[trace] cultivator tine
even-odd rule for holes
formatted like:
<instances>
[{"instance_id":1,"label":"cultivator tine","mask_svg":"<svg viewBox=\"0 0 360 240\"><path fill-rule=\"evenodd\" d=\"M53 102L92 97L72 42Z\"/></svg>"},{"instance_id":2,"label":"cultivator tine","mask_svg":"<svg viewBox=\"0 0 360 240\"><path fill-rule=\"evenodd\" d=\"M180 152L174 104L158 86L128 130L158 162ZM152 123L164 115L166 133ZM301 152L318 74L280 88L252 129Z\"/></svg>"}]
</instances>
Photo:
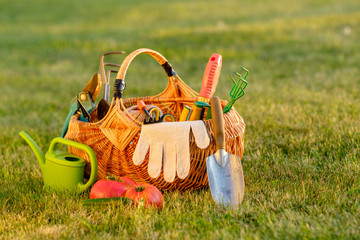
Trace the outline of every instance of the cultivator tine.
<instances>
[{"instance_id":1,"label":"cultivator tine","mask_svg":"<svg viewBox=\"0 0 360 240\"><path fill-rule=\"evenodd\" d=\"M248 83L246 80L245 80L248 74L248 70L246 68L242 67L246 72L245 76L243 78L242 75L240 73L236 72L234 72L239 78L237 82L233 79L231 75L229 75L234 84L234 85L231 91L230 96L236 100L243 96L245 93L245 91L244 91Z\"/></svg>"},{"instance_id":2,"label":"cultivator tine","mask_svg":"<svg viewBox=\"0 0 360 240\"><path fill-rule=\"evenodd\" d=\"M107 79L110 79L111 73L118 73L118 71L116 70L110 69L112 70L108 70L107 73Z\"/></svg>"},{"instance_id":3,"label":"cultivator tine","mask_svg":"<svg viewBox=\"0 0 360 240\"><path fill-rule=\"evenodd\" d=\"M105 71L105 66L119 67L121 66L116 64L110 63L105 63L104 60L105 56L117 54L123 54L126 52L122 51L115 51L113 52L107 52L101 55L100 60L100 73L102 80L104 84L108 83L108 79L106 78Z\"/></svg>"},{"instance_id":4,"label":"cultivator tine","mask_svg":"<svg viewBox=\"0 0 360 240\"><path fill-rule=\"evenodd\" d=\"M246 72L244 77L239 73L238 72L234 72L239 78L236 82L230 74L229 75L229 76L232 81L234 85L231 90L230 93L231 100L229 102L225 107L223 111L225 113L227 113L232 107L236 100L237 100L242 97L245 93L245 89L248 84L249 83L245 80L248 75L248 71L249 72L246 68L242 67L241 68Z\"/></svg>"}]
</instances>

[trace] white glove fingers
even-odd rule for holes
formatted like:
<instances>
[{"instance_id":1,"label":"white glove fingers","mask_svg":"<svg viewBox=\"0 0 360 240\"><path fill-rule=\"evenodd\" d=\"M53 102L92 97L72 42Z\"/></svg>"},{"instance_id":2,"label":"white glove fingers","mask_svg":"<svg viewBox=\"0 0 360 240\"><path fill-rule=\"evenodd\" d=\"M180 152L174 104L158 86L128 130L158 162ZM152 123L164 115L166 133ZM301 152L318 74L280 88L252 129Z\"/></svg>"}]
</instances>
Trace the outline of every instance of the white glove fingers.
<instances>
[{"instance_id":1,"label":"white glove fingers","mask_svg":"<svg viewBox=\"0 0 360 240\"><path fill-rule=\"evenodd\" d=\"M203 121L190 121L191 125L191 127L195 140L196 143L199 148L204 149L208 147L210 143L210 139L208 135L207 130Z\"/></svg>"},{"instance_id":2,"label":"white glove fingers","mask_svg":"<svg viewBox=\"0 0 360 240\"><path fill-rule=\"evenodd\" d=\"M164 151L163 161L164 165L164 177L165 181L169 182L173 182L175 178L176 174L176 146L174 142L169 142L171 143L167 143L164 147L165 148Z\"/></svg>"},{"instance_id":3,"label":"white glove fingers","mask_svg":"<svg viewBox=\"0 0 360 240\"><path fill-rule=\"evenodd\" d=\"M140 135L140 137L134 152L133 157L133 163L136 165L140 165L144 160L148 151L149 147L149 143L147 138L146 137L142 137L142 135Z\"/></svg>"},{"instance_id":4,"label":"white glove fingers","mask_svg":"<svg viewBox=\"0 0 360 240\"><path fill-rule=\"evenodd\" d=\"M163 155L163 144L160 142L155 142L151 144L150 149L149 159L148 168L148 172L150 176L150 177L155 178L159 176L161 172Z\"/></svg>"},{"instance_id":5,"label":"white glove fingers","mask_svg":"<svg viewBox=\"0 0 360 240\"><path fill-rule=\"evenodd\" d=\"M182 179L186 178L189 172L190 168L190 159L189 142L179 142L177 145L177 174L180 179Z\"/></svg>"}]
</instances>

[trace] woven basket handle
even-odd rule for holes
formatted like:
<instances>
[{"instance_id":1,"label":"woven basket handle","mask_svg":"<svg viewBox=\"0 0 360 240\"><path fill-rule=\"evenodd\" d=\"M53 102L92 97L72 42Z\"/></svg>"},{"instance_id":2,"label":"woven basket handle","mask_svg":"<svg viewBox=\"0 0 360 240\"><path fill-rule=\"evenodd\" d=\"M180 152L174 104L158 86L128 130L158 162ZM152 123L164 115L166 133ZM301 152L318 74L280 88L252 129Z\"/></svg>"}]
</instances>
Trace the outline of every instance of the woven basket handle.
<instances>
[{"instance_id":1,"label":"woven basket handle","mask_svg":"<svg viewBox=\"0 0 360 240\"><path fill-rule=\"evenodd\" d=\"M128 67L135 57L143 53L145 53L151 55L164 69L168 76L169 77L176 75L177 75L170 64L169 63L161 54L153 50L145 48L141 48L141 49L136 50L128 55L124 60L119 69L114 86L114 97L115 99L120 98L122 98L122 93L125 87L125 77Z\"/></svg>"}]
</instances>

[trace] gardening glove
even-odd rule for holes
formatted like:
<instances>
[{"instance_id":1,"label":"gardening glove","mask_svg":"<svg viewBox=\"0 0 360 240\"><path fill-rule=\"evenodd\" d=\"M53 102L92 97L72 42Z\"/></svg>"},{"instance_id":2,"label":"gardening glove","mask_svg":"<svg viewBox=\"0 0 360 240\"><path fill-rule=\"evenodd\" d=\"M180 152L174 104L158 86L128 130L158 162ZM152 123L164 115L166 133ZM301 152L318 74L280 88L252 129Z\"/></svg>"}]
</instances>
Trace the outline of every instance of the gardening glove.
<instances>
[{"instance_id":1,"label":"gardening glove","mask_svg":"<svg viewBox=\"0 0 360 240\"><path fill-rule=\"evenodd\" d=\"M165 181L170 182L174 181L176 173L180 179L184 179L188 175L190 168L190 158L189 139L190 129L192 130L197 146L203 149L209 146L210 141L204 122L200 121L170 122L166 122L150 124L144 124L142 127L141 134L133 156L133 163L136 165L140 165L144 160L150 146L148 169L149 176L156 179L160 174L163 163L164 166L164 177Z\"/></svg>"}]
</instances>

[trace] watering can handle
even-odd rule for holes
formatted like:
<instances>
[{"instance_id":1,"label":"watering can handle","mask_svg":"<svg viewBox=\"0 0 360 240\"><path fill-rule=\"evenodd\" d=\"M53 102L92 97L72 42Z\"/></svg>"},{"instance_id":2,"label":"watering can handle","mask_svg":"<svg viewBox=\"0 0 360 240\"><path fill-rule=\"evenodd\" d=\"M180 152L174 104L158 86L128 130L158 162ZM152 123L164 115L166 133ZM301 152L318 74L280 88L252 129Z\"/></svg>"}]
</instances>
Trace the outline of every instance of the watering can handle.
<instances>
[{"instance_id":1,"label":"watering can handle","mask_svg":"<svg viewBox=\"0 0 360 240\"><path fill-rule=\"evenodd\" d=\"M91 172L89 180L84 184L82 183L79 184L79 191L83 191L89 187L96 181L98 168L96 156L93 150L88 146L81 143L66 139L64 138L58 137L53 139L51 143L49 148L49 152L51 152L55 150L57 144L62 144L73 147L82 150L86 152L90 158L91 168Z\"/></svg>"}]
</instances>

